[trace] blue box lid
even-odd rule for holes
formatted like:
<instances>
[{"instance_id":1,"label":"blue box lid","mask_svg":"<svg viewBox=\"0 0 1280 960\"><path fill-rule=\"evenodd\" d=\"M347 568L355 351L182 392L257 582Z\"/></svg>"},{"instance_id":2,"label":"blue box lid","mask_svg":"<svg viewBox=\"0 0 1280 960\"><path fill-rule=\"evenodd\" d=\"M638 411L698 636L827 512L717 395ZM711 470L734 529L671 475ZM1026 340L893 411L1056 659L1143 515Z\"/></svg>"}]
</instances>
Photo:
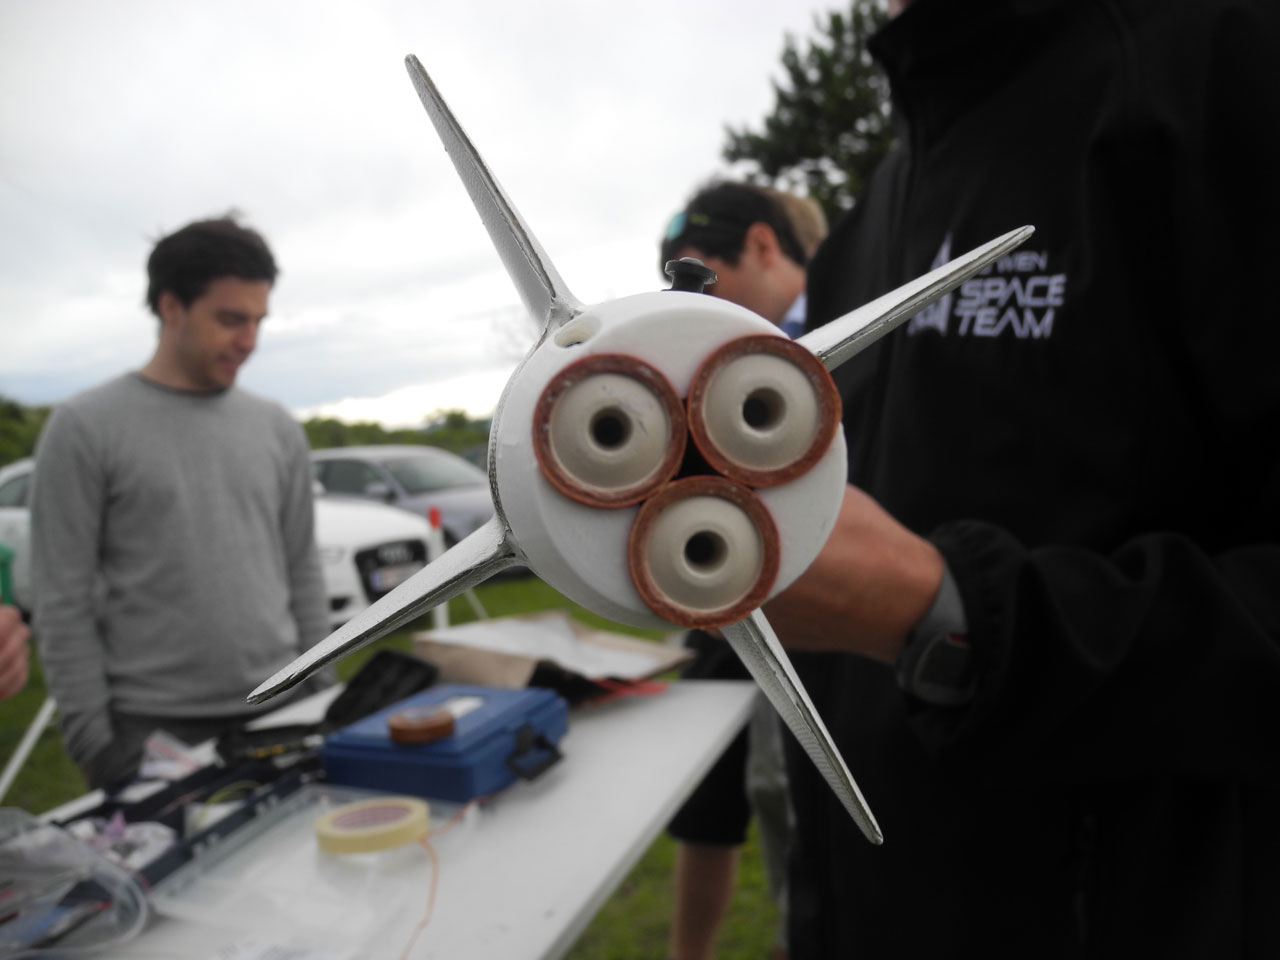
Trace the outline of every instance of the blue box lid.
<instances>
[{"instance_id":1,"label":"blue box lid","mask_svg":"<svg viewBox=\"0 0 1280 960\"><path fill-rule=\"evenodd\" d=\"M485 686L442 684L420 692L376 712L328 736L325 747L336 748L403 751L421 756L428 755L441 758L469 755L490 738L503 735L547 712L562 710L559 696L552 691L540 688L508 689ZM392 715L411 708L436 710L447 709L454 714L454 733L449 737L423 744L402 744L391 741L387 722Z\"/></svg>"}]
</instances>

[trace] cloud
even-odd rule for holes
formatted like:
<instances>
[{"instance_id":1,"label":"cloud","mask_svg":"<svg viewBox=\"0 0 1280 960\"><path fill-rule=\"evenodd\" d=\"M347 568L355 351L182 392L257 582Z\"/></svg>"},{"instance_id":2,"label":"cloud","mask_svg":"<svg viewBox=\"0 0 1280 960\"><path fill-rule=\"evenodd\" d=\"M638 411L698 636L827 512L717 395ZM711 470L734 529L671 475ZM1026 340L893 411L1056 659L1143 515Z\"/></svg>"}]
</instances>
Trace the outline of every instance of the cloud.
<instances>
[{"instance_id":1,"label":"cloud","mask_svg":"<svg viewBox=\"0 0 1280 960\"><path fill-rule=\"evenodd\" d=\"M295 408L294 413L301 419L316 417L334 418L349 421L378 421L389 427L414 427L422 425L437 410L463 409L474 418L483 419L492 415L503 387L515 366L473 369L462 375L442 376L429 382L406 386L378 396L349 397L311 407Z\"/></svg>"},{"instance_id":2,"label":"cloud","mask_svg":"<svg viewBox=\"0 0 1280 960\"><path fill-rule=\"evenodd\" d=\"M268 237L283 267L260 348L243 375L245 385L297 409L390 410L447 398L437 406L484 406L479 387L527 348L518 299L405 75L403 55L417 53L575 294L589 302L660 287L655 248L661 226L697 183L719 169L724 123L756 122L771 105L770 82L786 30L806 32L821 4L715 0L693 7L670 0L641 4L491 2L483 7L399 0L359 3L221 3L216 7L135 0L0 4L6 56L0 63L0 220L0 391L30 403L51 403L148 359L156 323L141 306L145 257L154 238L196 217L238 208Z\"/></svg>"}]
</instances>

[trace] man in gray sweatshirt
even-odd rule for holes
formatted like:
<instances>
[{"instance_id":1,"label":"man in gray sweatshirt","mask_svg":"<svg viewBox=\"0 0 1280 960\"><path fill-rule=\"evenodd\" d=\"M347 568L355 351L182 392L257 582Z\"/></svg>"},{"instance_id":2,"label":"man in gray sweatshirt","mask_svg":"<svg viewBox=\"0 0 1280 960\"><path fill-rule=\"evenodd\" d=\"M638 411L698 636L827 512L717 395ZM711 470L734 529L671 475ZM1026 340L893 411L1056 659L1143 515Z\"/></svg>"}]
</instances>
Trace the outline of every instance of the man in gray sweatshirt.
<instances>
[{"instance_id":1,"label":"man in gray sweatshirt","mask_svg":"<svg viewBox=\"0 0 1280 960\"><path fill-rule=\"evenodd\" d=\"M324 587L314 545L310 463L304 431L281 406L235 387L236 373L254 349L278 269L262 236L228 218L191 223L157 242L148 260L148 305L160 321L157 350L145 366L59 404L39 439L32 507L33 562L36 593L34 628L51 693L58 702L65 745L92 785L101 787L136 771L148 733L161 728L192 743L217 734L245 719L244 695L327 633Z\"/></svg>"}]
</instances>

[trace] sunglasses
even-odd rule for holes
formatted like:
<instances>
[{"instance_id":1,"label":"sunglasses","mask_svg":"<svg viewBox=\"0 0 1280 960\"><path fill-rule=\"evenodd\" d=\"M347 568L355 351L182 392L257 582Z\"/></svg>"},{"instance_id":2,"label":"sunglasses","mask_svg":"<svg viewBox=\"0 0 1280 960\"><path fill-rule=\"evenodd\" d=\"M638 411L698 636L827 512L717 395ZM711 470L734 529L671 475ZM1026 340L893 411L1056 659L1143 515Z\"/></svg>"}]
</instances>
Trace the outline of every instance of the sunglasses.
<instances>
[{"instance_id":1,"label":"sunglasses","mask_svg":"<svg viewBox=\"0 0 1280 960\"><path fill-rule=\"evenodd\" d=\"M673 216L667 226L665 233L665 241L673 241L682 235L689 226L702 227L709 227L712 222L708 215L695 212L681 211Z\"/></svg>"}]
</instances>

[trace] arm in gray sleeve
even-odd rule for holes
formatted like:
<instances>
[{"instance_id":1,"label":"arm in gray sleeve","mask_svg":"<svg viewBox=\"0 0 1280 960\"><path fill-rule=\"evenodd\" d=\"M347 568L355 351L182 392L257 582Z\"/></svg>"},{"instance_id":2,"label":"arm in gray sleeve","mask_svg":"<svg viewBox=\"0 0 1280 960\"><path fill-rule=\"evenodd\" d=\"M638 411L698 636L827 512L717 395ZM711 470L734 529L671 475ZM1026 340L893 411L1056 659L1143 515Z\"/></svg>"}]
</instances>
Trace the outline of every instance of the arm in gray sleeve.
<instances>
[{"instance_id":1,"label":"arm in gray sleeve","mask_svg":"<svg viewBox=\"0 0 1280 960\"><path fill-rule=\"evenodd\" d=\"M40 436L32 501L32 543L33 577L36 597L34 628L49 689L59 707L65 745L72 758L83 767L89 767L113 741L103 643L96 624L94 596L98 573L102 519L106 494L104 473L87 435L72 411L57 408Z\"/></svg>"},{"instance_id":2,"label":"arm in gray sleeve","mask_svg":"<svg viewBox=\"0 0 1280 960\"><path fill-rule=\"evenodd\" d=\"M312 472L307 441L301 427L290 421L291 468L286 483L281 520L291 594L290 606L298 631L300 653L321 641L328 634L327 599L315 541Z\"/></svg>"}]
</instances>

